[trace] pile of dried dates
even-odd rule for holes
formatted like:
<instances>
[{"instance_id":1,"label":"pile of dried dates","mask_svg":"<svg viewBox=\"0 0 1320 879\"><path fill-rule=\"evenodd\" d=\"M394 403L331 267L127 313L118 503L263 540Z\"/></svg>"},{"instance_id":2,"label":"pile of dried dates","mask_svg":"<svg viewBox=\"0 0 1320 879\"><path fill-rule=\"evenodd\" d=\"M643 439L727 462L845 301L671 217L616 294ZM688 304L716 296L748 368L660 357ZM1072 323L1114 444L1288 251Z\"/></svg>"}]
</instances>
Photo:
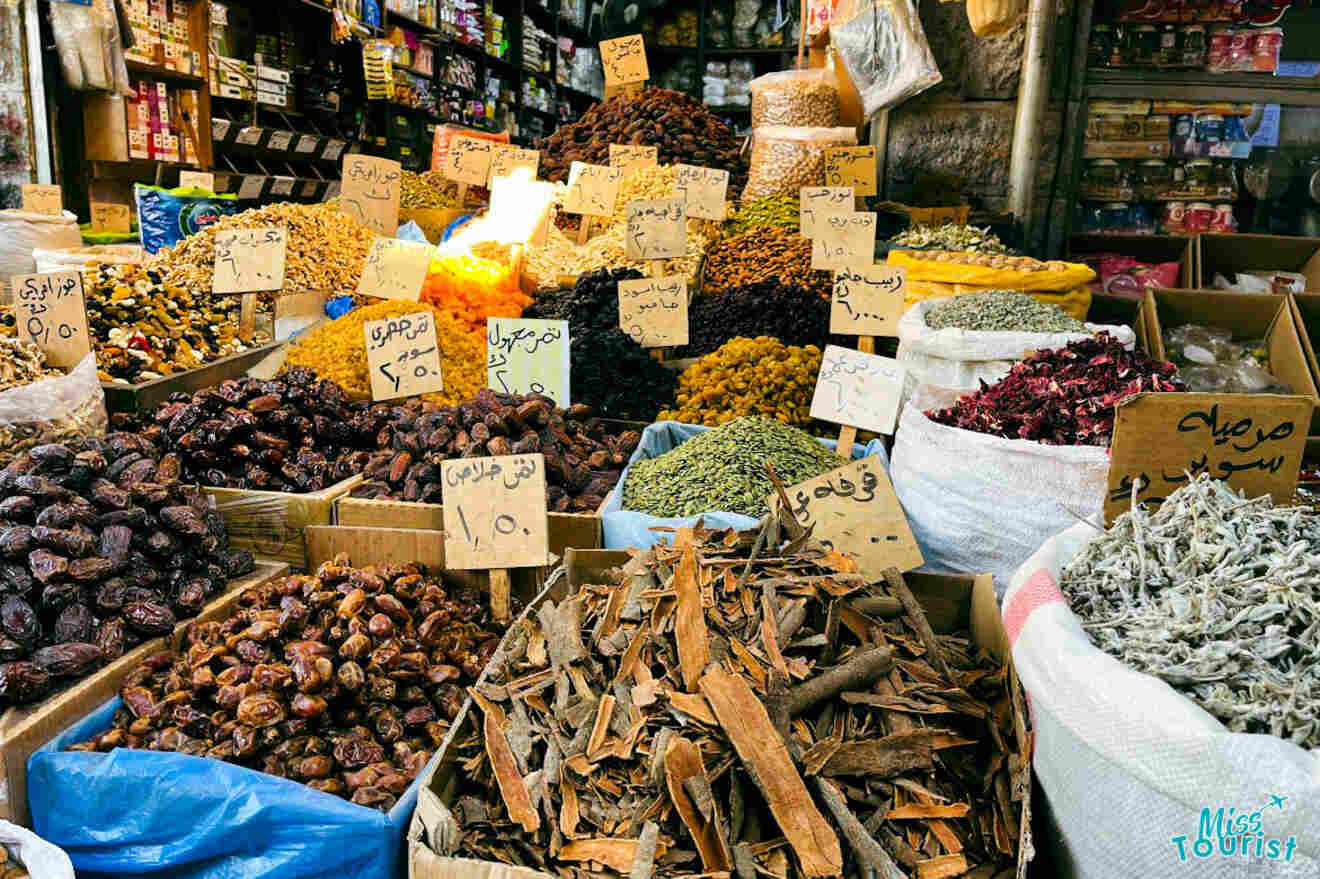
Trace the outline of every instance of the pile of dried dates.
<instances>
[{"instance_id":1,"label":"pile of dried dates","mask_svg":"<svg viewBox=\"0 0 1320 879\"><path fill-rule=\"evenodd\" d=\"M630 430L615 434L583 404L564 410L558 409L550 398L538 395L510 396L483 389L470 401L455 407L439 407L414 401L396 407L376 405L371 412L388 414L388 423L378 434L379 450L370 454L355 453L342 456L335 466L362 472L366 480L351 492L355 498L388 498L443 504L440 462L448 459L535 453L544 454L547 481L547 509L552 512L594 512L617 482L626 463L640 441L640 433Z\"/></svg>"},{"instance_id":2,"label":"pile of dried dates","mask_svg":"<svg viewBox=\"0 0 1320 879\"><path fill-rule=\"evenodd\" d=\"M314 372L304 367L293 367L270 382L256 379L229 380L191 396L175 393L154 414L142 434L183 459L185 480L209 486L304 493L317 491L357 473L336 467L334 460L347 450L375 448L376 434L384 420L367 416L363 404L351 402L337 383L317 379Z\"/></svg>"},{"instance_id":3,"label":"pile of dried dates","mask_svg":"<svg viewBox=\"0 0 1320 879\"><path fill-rule=\"evenodd\" d=\"M125 679L111 730L73 749L103 751L121 747L171 751L223 760L298 781L361 805L388 811L422 770L464 703L464 686L473 684L499 644L499 635L486 628L487 613L477 592L447 590L442 581L411 564L354 568L342 553L311 576L295 575L254 587L241 598L238 614L224 622L195 623L188 628L180 655L164 652L149 658Z\"/></svg>"},{"instance_id":4,"label":"pile of dried dates","mask_svg":"<svg viewBox=\"0 0 1320 879\"><path fill-rule=\"evenodd\" d=\"M69 444L36 445L0 472L0 673L0 704L25 704L42 698L57 681L82 677L144 640L172 632L178 620L198 614L208 597L255 566L250 553L230 550L224 524L199 489L179 483L183 463L176 453L160 457L153 445L135 434L111 433L104 439L84 438Z\"/></svg>"}]
</instances>

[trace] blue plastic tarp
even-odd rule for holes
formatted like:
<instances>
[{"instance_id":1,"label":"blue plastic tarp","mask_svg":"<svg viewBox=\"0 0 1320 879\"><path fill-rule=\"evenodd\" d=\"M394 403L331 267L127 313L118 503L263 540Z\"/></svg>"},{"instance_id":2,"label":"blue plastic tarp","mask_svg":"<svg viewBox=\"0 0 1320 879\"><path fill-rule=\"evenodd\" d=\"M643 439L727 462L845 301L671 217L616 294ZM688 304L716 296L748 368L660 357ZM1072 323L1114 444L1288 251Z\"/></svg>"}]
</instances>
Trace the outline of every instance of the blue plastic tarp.
<instances>
[{"instance_id":1,"label":"blue plastic tarp","mask_svg":"<svg viewBox=\"0 0 1320 879\"><path fill-rule=\"evenodd\" d=\"M676 528L695 526L700 519L707 528L748 530L756 526L757 520L746 515L725 511L713 511L694 516L678 518L667 518L623 510L623 489L634 462L658 457L697 435L713 428L670 421L660 421L648 426L621 477L602 509L604 546L608 549L621 549L631 547L648 548L658 543L672 543L672 533L649 530L658 527ZM889 464L882 440L876 439L865 445L854 443L851 456L854 460L873 455L880 457L887 473ZM837 441L821 439L821 443L831 449L836 449Z\"/></svg>"},{"instance_id":2,"label":"blue plastic tarp","mask_svg":"<svg viewBox=\"0 0 1320 879\"><path fill-rule=\"evenodd\" d=\"M137 875L163 879L255 879L260 876L294 879L397 879L403 869L405 837L416 801L416 781L388 814L364 807L294 782L217 760L165 752L118 749L106 754L64 750L107 729L120 702L116 697L55 738L28 758L28 803L36 833L67 852L80 878Z\"/></svg>"}]
</instances>

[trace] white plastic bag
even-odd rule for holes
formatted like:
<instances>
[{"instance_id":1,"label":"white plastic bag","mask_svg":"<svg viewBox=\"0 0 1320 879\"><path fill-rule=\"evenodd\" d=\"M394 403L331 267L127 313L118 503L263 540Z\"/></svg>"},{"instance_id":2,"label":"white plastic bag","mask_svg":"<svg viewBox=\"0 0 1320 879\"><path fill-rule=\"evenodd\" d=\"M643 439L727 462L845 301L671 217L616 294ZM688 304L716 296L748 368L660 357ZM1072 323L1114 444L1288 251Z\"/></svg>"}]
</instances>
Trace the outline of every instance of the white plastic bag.
<instances>
[{"instance_id":1,"label":"white plastic bag","mask_svg":"<svg viewBox=\"0 0 1320 879\"><path fill-rule=\"evenodd\" d=\"M981 380L990 385L1008 374L1013 364L1027 352L1060 348L1102 331L1108 332L1129 351L1135 346L1135 335L1130 327L1092 324L1085 324L1088 333L1045 333L967 330L956 328L933 329L926 324L926 313L941 300L921 300L906 311L896 328L899 342L896 358L922 383L949 390L976 390Z\"/></svg>"},{"instance_id":2,"label":"white plastic bag","mask_svg":"<svg viewBox=\"0 0 1320 879\"><path fill-rule=\"evenodd\" d=\"M1015 571L1047 538L1103 510L1109 463L1108 448L1093 446L1054 446L1026 440L1011 440L938 424L926 417L921 408L910 402L903 408L891 455L890 477L927 564L921 570L945 572L991 572L995 577L996 591L1001 594Z\"/></svg>"},{"instance_id":3,"label":"white plastic bag","mask_svg":"<svg viewBox=\"0 0 1320 879\"><path fill-rule=\"evenodd\" d=\"M16 859L26 870L31 879L74 879L75 874L69 857L63 850L41 838L31 831L7 821L0 820L0 843L10 850L11 862Z\"/></svg>"},{"instance_id":4,"label":"white plastic bag","mask_svg":"<svg viewBox=\"0 0 1320 879\"><path fill-rule=\"evenodd\" d=\"M36 269L33 253L35 249L56 249L80 246L82 242L75 215L67 210L58 216L40 214L11 209L0 211L0 281L7 282L13 275L33 273Z\"/></svg>"},{"instance_id":5,"label":"white plastic bag","mask_svg":"<svg viewBox=\"0 0 1320 879\"><path fill-rule=\"evenodd\" d=\"M1062 569L1098 532L1094 525L1079 523L1045 542L1015 573L1003 601L1003 617L1016 669L1030 700L1035 738L1034 768L1049 802L1054 827L1043 836L1059 848L1055 860L1068 868L1058 875L1086 879L1144 879L1179 876L1201 879L1296 879L1320 877L1320 756L1273 736L1229 733L1219 721L1157 678L1135 671L1093 646L1058 587ZM1220 808L1247 815L1261 809L1262 840L1296 841L1291 861L1221 853L1199 858L1192 848L1198 841L1203 807L1212 815ZM1180 860L1176 837L1185 837L1186 861ZM1277 809L1271 798L1275 795L1288 798ZM1254 856L1256 834L1247 835Z\"/></svg>"},{"instance_id":6,"label":"white plastic bag","mask_svg":"<svg viewBox=\"0 0 1320 879\"><path fill-rule=\"evenodd\" d=\"M101 437L105 435L108 425L108 418L94 353L88 353L67 375L38 380L30 384L0 391L0 466L6 466L23 452L37 445L68 441L81 436Z\"/></svg>"},{"instance_id":7,"label":"white plastic bag","mask_svg":"<svg viewBox=\"0 0 1320 879\"><path fill-rule=\"evenodd\" d=\"M892 107L941 82L942 78L927 40L913 0L840 0L831 17L829 26L832 43L861 98L864 115L868 118L883 109Z\"/></svg>"}]
</instances>

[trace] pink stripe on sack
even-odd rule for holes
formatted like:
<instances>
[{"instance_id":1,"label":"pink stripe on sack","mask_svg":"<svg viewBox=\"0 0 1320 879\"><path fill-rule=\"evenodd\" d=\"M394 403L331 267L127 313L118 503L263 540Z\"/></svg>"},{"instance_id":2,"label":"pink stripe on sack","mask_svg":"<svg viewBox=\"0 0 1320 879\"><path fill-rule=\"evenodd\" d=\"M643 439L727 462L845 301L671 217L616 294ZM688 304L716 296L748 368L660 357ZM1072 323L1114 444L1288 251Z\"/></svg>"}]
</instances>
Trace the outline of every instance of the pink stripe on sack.
<instances>
[{"instance_id":1,"label":"pink stripe on sack","mask_svg":"<svg viewBox=\"0 0 1320 879\"><path fill-rule=\"evenodd\" d=\"M1015 644L1017 638L1028 617L1037 609L1048 604L1065 600L1055 580L1049 570L1042 568L1029 577L1017 591L1010 602L1003 610L1003 622L1011 645Z\"/></svg>"}]
</instances>

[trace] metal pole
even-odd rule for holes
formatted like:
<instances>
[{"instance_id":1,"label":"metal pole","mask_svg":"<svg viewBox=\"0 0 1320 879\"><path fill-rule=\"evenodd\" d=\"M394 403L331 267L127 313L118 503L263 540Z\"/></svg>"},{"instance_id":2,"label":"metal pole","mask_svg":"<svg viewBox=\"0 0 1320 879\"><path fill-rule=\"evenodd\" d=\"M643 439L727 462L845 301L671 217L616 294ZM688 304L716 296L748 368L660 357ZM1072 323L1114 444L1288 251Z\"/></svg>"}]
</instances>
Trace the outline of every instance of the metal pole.
<instances>
[{"instance_id":1,"label":"metal pole","mask_svg":"<svg viewBox=\"0 0 1320 879\"><path fill-rule=\"evenodd\" d=\"M1055 0L1030 0L1011 154L1009 207L1022 229L1024 245L1030 246L1036 181L1041 153L1045 111L1047 104L1056 13Z\"/></svg>"}]
</instances>

